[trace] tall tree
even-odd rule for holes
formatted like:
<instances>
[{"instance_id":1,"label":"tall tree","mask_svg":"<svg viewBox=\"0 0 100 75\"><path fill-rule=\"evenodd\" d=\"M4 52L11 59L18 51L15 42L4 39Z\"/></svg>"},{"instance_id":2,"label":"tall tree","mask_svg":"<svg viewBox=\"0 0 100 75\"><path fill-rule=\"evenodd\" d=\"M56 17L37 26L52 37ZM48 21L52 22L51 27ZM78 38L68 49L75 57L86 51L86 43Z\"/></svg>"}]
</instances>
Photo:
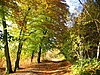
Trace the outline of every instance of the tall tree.
<instances>
[{"instance_id":1,"label":"tall tree","mask_svg":"<svg viewBox=\"0 0 100 75\"><path fill-rule=\"evenodd\" d=\"M100 31L99 23L99 19L100 13L99 14L100 10L99 12L99 7L97 7L96 3L92 0L86 0L88 1L84 4L80 1L82 0L79 0L80 4L84 5L83 6L83 11L77 19L75 24L73 28L75 27L75 33L76 31L75 35L79 36L81 41L80 40L81 46L78 47L81 47L81 50L84 57L85 54L85 57L90 57L91 58L96 57L96 51L98 52L100 52L96 50L98 45L99 43L99 39L100 35L99 31ZM79 49L78 51L80 52ZM76 44L78 45L78 43ZM94 37L95 36L97 37Z\"/></svg>"},{"instance_id":2,"label":"tall tree","mask_svg":"<svg viewBox=\"0 0 100 75\"><path fill-rule=\"evenodd\" d=\"M7 67L5 68L7 68L7 72L5 73L12 73L13 72L12 69L10 57L9 51L8 40L7 34L7 30L6 17L5 19L6 15L6 11L5 8L6 10L5 6L5 2L2 0L0 2L1 3L1 7L2 11L1 10L2 14L1 12L2 16L2 22L4 35L3 36L4 47L4 51L6 59L6 63Z\"/></svg>"},{"instance_id":3,"label":"tall tree","mask_svg":"<svg viewBox=\"0 0 100 75\"><path fill-rule=\"evenodd\" d=\"M25 33L25 28L27 23L26 18L30 9L29 7L28 10L27 10L22 22L22 23L19 24L22 25L21 28L19 36L19 43L18 47L17 56L15 63L15 67L14 71L16 71L16 69L19 69L19 64L21 52L23 44Z\"/></svg>"}]
</instances>

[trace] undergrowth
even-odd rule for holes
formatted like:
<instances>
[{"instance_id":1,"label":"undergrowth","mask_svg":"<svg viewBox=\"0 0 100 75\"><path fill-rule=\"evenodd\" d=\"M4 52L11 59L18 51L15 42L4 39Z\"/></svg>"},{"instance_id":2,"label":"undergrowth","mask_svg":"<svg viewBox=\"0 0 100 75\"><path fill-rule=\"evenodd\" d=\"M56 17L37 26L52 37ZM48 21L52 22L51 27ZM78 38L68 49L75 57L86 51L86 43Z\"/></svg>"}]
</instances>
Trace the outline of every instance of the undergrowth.
<instances>
[{"instance_id":1,"label":"undergrowth","mask_svg":"<svg viewBox=\"0 0 100 75\"><path fill-rule=\"evenodd\" d=\"M76 61L76 65L75 63L71 68L71 75L100 75L100 61L98 61L98 60L94 58L95 59L83 59Z\"/></svg>"}]
</instances>

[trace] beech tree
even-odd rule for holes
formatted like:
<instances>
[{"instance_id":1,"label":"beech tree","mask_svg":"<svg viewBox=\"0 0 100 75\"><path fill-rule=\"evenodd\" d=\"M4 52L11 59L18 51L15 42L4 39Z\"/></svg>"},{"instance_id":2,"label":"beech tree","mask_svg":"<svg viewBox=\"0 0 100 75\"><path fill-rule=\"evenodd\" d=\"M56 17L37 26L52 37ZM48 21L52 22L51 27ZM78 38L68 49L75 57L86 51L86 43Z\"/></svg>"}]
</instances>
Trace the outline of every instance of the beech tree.
<instances>
[{"instance_id":1,"label":"beech tree","mask_svg":"<svg viewBox=\"0 0 100 75\"><path fill-rule=\"evenodd\" d=\"M1 15L2 19L3 33L3 40L4 48L4 52L6 59L6 67L7 65L6 70L7 70L6 73L8 74L13 72L12 69L12 67L10 57L9 51L8 40L7 28L6 17L6 16L8 12L7 13L8 9L7 11L8 8L6 6L6 1L1 0L0 2L0 6L1 8L0 9L1 13L0 13L2 16Z\"/></svg>"}]
</instances>

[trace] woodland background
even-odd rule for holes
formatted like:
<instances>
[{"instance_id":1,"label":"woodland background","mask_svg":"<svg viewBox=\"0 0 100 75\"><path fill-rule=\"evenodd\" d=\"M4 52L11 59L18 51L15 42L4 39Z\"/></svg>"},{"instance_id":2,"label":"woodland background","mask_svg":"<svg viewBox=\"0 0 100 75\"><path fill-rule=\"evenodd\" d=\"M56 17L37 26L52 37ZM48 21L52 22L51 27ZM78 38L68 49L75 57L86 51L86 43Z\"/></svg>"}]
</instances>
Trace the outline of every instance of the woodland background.
<instances>
[{"instance_id":1,"label":"woodland background","mask_svg":"<svg viewBox=\"0 0 100 75\"><path fill-rule=\"evenodd\" d=\"M69 11L69 7L65 1L63 0L0 0L0 51L0 68L4 67L5 69L6 67L6 73L10 74L8 73L16 72L17 69L19 69L21 64L29 63L33 62L33 64L42 62L44 60L64 60L68 61L72 63L71 70L71 74L74 75L74 74L81 75L99 75L100 73L100 60L99 62L100 54L100 1L98 0L86 0L84 3L80 0L79 0L80 4L84 7L81 13L74 13L76 12L70 13Z\"/></svg>"}]
</instances>

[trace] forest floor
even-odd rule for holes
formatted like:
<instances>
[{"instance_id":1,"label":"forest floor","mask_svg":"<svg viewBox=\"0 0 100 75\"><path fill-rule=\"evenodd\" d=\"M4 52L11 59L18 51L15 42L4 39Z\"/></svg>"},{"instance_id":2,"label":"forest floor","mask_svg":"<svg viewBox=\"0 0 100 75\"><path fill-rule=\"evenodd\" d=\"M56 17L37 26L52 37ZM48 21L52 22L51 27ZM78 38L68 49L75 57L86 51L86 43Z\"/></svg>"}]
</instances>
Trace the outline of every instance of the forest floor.
<instances>
[{"instance_id":1,"label":"forest floor","mask_svg":"<svg viewBox=\"0 0 100 75\"><path fill-rule=\"evenodd\" d=\"M26 64L25 66L25 64L21 65L19 70L16 71L16 73L8 74L11 75L70 75L70 69L71 65L70 62L63 60L65 61L50 61L46 60L38 64L36 63L32 63L29 65ZM5 69L4 68L0 68L0 72L1 74L0 75L4 75L4 71Z\"/></svg>"}]
</instances>

